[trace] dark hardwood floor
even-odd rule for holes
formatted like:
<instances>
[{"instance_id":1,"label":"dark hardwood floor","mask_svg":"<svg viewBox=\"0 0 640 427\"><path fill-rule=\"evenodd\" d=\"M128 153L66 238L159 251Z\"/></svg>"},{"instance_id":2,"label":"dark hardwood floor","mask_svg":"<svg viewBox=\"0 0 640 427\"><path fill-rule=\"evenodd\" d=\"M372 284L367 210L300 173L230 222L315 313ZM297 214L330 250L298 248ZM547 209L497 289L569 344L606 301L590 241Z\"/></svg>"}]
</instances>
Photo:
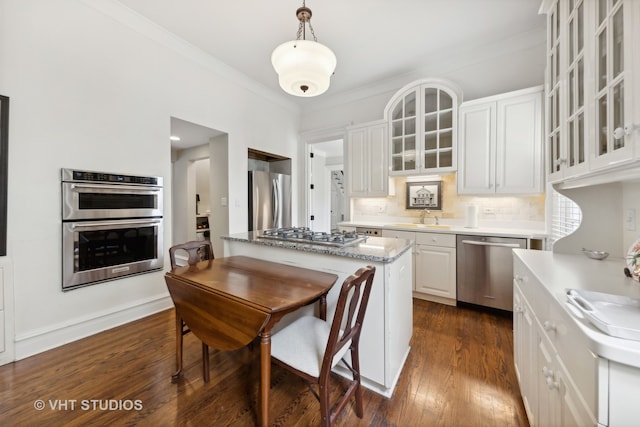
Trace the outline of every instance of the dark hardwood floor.
<instances>
[{"instance_id":1,"label":"dark hardwood floor","mask_svg":"<svg viewBox=\"0 0 640 427\"><path fill-rule=\"evenodd\" d=\"M231 352L211 351L211 380L207 385L202 381L200 341L190 335L185 336L184 376L176 383L170 382L174 366L174 310L169 310L11 364L0 367L0 425L86 426L87 425L212 426L252 426L256 424L259 371L259 351L246 348ZM410 353L392 398L388 399L364 389L364 419L357 419L351 404L342 413L337 425L349 426L528 426L513 367L512 321L508 317L479 311L414 300L414 330ZM319 404L302 380L272 364L271 424L277 426L319 426ZM341 380L335 379L333 394L340 390Z\"/></svg>"}]
</instances>

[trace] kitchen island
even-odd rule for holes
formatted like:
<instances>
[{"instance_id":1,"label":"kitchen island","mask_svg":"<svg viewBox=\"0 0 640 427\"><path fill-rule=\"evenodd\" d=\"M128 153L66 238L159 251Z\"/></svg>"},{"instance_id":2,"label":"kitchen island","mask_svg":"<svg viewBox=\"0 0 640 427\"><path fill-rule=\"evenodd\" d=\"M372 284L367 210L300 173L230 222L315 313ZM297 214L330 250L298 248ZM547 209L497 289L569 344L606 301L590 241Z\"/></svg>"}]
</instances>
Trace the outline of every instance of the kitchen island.
<instances>
[{"instance_id":1,"label":"kitchen island","mask_svg":"<svg viewBox=\"0 0 640 427\"><path fill-rule=\"evenodd\" d=\"M338 246L272 240L263 238L260 232L246 232L224 236L225 256L242 255L337 274L339 278L327 297L327 320L332 319L342 282L361 267L371 265L377 268L360 339L360 359L362 383L365 387L390 398L410 349L409 344L412 334L412 242L408 240L376 237L371 237L352 245L342 247ZM284 326L302 315L313 313L314 307L306 307L284 317L279 325ZM345 368L338 366L335 371L343 375L351 375Z\"/></svg>"}]
</instances>

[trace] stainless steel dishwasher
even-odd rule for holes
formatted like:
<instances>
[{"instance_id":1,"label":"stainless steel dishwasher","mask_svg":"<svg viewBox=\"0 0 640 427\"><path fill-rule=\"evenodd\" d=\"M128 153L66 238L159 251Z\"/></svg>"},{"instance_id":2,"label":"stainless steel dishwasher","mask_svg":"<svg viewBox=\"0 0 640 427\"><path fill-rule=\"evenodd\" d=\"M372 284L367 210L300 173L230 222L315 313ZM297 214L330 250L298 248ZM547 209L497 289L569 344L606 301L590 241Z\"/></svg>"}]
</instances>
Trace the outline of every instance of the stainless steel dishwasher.
<instances>
[{"instance_id":1,"label":"stainless steel dishwasher","mask_svg":"<svg viewBox=\"0 0 640 427\"><path fill-rule=\"evenodd\" d=\"M509 311L513 311L513 266L512 249L517 248L526 248L526 239L470 235L457 235L457 250L456 254L457 272L457 301Z\"/></svg>"}]
</instances>

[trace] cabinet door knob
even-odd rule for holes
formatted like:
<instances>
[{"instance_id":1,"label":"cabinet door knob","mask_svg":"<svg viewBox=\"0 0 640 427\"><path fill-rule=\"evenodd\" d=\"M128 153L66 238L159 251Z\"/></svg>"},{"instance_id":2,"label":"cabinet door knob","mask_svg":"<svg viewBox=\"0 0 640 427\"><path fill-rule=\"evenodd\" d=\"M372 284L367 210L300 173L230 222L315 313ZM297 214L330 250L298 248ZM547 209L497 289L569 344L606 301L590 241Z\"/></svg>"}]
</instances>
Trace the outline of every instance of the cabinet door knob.
<instances>
[{"instance_id":1,"label":"cabinet door knob","mask_svg":"<svg viewBox=\"0 0 640 427\"><path fill-rule=\"evenodd\" d=\"M548 332L556 332L557 330L556 325L551 322L547 320L542 325L544 330Z\"/></svg>"}]
</instances>

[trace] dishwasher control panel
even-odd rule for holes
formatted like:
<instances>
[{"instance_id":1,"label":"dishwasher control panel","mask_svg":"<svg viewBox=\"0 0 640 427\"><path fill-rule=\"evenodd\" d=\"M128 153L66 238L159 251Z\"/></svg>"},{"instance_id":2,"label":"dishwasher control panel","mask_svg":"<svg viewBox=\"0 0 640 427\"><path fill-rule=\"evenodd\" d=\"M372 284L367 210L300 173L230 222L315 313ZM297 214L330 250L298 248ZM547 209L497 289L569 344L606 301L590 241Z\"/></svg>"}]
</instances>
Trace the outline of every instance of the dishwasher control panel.
<instances>
[{"instance_id":1,"label":"dishwasher control panel","mask_svg":"<svg viewBox=\"0 0 640 427\"><path fill-rule=\"evenodd\" d=\"M381 237L382 235L382 229L380 228L359 227L356 227L356 233L359 234L363 234L369 236Z\"/></svg>"}]
</instances>

